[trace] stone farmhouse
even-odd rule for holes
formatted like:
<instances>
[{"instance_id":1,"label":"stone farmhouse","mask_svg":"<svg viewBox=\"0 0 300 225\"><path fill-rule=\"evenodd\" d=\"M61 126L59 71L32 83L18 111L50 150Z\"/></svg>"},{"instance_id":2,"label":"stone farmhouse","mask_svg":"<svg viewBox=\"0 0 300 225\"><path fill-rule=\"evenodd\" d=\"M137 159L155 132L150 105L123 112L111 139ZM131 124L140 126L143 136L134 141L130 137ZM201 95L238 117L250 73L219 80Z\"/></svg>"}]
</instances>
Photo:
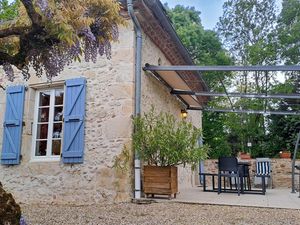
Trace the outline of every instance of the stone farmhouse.
<instances>
[{"instance_id":1,"label":"stone farmhouse","mask_svg":"<svg viewBox=\"0 0 300 225\"><path fill-rule=\"evenodd\" d=\"M23 79L21 74L17 74L14 83L9 82L3 73L0 74L0 80L3 87L0 91L0 144L1 154L0 179L5 189L12 193L18 202L29 203L52 203L89 204L105 201L111 202L118 201L129 201L134 195L134 168L132 162L127 170L121 170L114 166L117 156L121 157L126 149L131 153L131 138L133 130L132 119L135 112L135 77L137 57L136 52L137 48L136 27L127 10L127 1L122 1L123 7L122 15L128 20L128 26L119 28L120 35L119 42L112 44L112 59L108 60L104 57L99 57L96 63L76 62L70 65L57 77L50 82L44 76L40 78L33 74L27 82ZM192 60L174 30L163 6L158 0L136 0L134 4L134 15L141 27L142 34L141 65L148 63L154 65L192 65ZM189 96L179 98L170 94L170 88L163 84L162 80L169 84L188 87L192 90L206 90L206 86L198 73L192 74L181 73L171 78L166 75L159 80L152 74L141 71L141 112L147 112L153 105L157 110L173 113L179 120L181 109L186 107L185 103L191 101L201 106L200 101ZM179 189L196 184L198 179L189 168L179 168ZM201 127L201 111L189 111L188 118L196 127Z\"/></svg>"}]
</instances>

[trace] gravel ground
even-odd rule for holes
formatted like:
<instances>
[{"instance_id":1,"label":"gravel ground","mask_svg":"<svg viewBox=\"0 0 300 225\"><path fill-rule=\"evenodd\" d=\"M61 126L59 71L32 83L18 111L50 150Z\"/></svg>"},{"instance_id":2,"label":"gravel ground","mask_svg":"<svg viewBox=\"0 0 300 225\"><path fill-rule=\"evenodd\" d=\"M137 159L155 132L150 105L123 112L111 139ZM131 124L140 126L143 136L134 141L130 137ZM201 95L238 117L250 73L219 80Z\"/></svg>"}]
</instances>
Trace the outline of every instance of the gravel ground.
<instances>
[{"instance_id":1,"label":"gravel ground","mask_svg":"<svg viewBox=\"0 0 300 225\"><path fill-rule=\"evenodd\" d=\"M55 225L55 224L86 225L102 224L117 225L125 224L148 225L160 224L165 225L185 224L190 225L194 224L213 225L287 225L291 224L296 225L300 225L300 210L275 209L265 208L242 207L207 205L174 203L168 202L163 203L141 204L126 203L118 204L99 204L92 206L38 205L21 205L23 214L28 224Z\"/></svg>"}]
</instances>

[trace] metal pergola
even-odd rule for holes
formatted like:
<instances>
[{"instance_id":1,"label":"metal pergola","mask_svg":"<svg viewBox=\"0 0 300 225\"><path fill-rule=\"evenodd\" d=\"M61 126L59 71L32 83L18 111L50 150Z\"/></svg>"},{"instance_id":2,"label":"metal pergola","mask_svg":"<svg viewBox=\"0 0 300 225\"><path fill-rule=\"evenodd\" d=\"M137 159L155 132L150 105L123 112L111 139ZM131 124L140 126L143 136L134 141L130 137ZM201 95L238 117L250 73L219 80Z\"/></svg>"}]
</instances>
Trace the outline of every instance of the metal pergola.
<instances>
[{"instance_id":1,"label":"metal pergola","mask_svg":"<svg viewBox=\"0 0 300 225\"><path fill-rule=\"evenodd\" d=\"M172 73L163 73L166 72L171 72L180 73L181 71L198 72L231 72L235 71L240 72L246 72L250 71L259 72L265 72L264 76L267 76L267 73L272 71L275 72L281 71L282 72L300 72L300 67L300 66L296 65L292 66L197 66L193 65L189 66L157 66L146 64L143 71L149 71L157 78L164 83L167 87L171 89L170 92L173 95L177 96L187 107L187 109L194 110L198 110L216 112L225 112L253 114L273 115L286 115L290 116L293 115L300 116L300 111L270 111L266 110L266 105L264 110L239 109L235 109L231 100L232 97L238 98L265 99L291 99L296 100L300 99L300 94L296 93L290 94L285 94L279 93L275 94L263 93L250 93L228 92L224 84L221 79L220 81L224 89L224 93L219 93L207 91L195 91L190 89L186 90L175 88L166 81L166 77L172 75ZM191 106L185 100L184 102L183 96L202 97L227 97L231 106L231 109L227 109L207 108L202 106L196 107ZM295 165L296 157L298 149L300 142L300 131L299 131L296 142L293 156L292 167L292 193L295 193ZM300 76L300 73L299 74L296 76ZM298 170L300 167L297 167Z\"/></svg>"},{"instance_id":2,"label":"metal pergola","mask_svg":"<svg viewBox=\"0 0 300 225\"><path fill-rule=\"evenodd\" d=\"M186 66L188 65L168 66L158 66L147 64L142 68L146 71L192 71L207 72L212 71L216 72L217 71L221 72L236 71L300 71L300 66L296 65L290 66L242 66L198 66L194 65Z\"/></svg>"},{"instance_id":3,"label":"metal pergola","mask_svg":"<svg viewBox=\"0 0 300 225\"><path fill-rule=\"evenodd\" d=\"M235 109L231 100L231 98L240 98L263 99L267 100L274 99L289 99L300 100L300 94L296 93L290 94L277 93L279 94L259 93L242 93L236 92L232 93L227 91L225 86L222 82L222 80L220 80L224 89L224 93L219 93L208 91L198 91L178 89L173 87L168 83L164 77L167 75L171 76L172 74L169 72L174 72L177 74L183 71L188 72L247 72L265 72L265 74L260 74L264 76L269 72L300 72L300 66L296 65L292 66L197 66L193 65L189 66L181 65L183 66L157 66L146 64L143 71L150 71L154 76L160 80L170 89L170 93L176 96L186 105L187 109L192 110L197 110L217 112L227 112L242 113L253 114L276 115L300 115L300 111L269 111L265 109L263 110L239 109ZM202 105L196 107L187 103L187 102L182 99L183 96L202 97L226 97L229 101L232 109L226 109L205 107Z\"/></svg>"}]
</instances>

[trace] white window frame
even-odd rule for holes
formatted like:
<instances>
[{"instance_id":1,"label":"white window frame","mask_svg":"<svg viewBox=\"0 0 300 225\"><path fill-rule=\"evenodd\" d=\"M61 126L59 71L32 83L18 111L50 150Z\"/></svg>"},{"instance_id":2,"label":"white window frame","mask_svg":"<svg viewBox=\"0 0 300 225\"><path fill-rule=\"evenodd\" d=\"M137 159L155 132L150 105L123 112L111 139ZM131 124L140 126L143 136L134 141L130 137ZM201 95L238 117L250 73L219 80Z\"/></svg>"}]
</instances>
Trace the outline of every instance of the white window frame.
<instances>
[{"instance_id":1,"label":"white window frame","mask_svg":"<svg viewBox=\"0 0 300 225\"><path fill-rule=\"evenodd\" d=\"M55 91L58 90L63 90L64 94L63 103L63 112L64 112L65 90L66 89L62 86L57 86L59 87L48 88L36 90L34 109L34 119L33 123L32 142L31 160L32 162L39 161L37 162L44 161L60 161L61 157L61 155L51 155L52 149L52 144L53 136L52 138L54 116L55 100ZM51 98L50 96L49 115L48 130L47 143L46 156L36 156L35 154L36 150L37 136L37 130L39 107L40 93L43 92L50 92ZM62 126L61 139L61 153L62 151L63 141L64 127L65 126ZM51 123L49 122L52 121Z\"/></svg>"}]
</instances>

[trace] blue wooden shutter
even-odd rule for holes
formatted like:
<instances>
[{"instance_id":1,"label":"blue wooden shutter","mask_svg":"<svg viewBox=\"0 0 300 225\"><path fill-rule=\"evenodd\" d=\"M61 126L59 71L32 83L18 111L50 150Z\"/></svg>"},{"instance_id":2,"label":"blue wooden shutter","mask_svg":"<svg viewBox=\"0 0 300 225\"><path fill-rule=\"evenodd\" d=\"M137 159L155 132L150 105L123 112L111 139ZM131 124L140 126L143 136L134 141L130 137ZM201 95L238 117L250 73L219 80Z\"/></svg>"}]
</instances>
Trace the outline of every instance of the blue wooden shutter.
<instances>
[{"instance_id":1,"label":"blue wooden shutter","mask_svg":"<svg viewBox=\"0 0 300 225\"><path fill-rule=\"evenodd\" d=\"M77 79L66 80L65 96L64 113L64 135L62 155L62 159L64 163L83 163L84 143L84 127L85 105L86 81L84 78L77 78Z\"/></svg>"},{"instance_id":2,"label":"blue wooden shutter","mask_svg":"<svg viewBox=\"0 0 300 225\"><path fill-rule=\"evenodd\" d=\"M14 165L19 164L20 160L20 156L22 135L22 129L23 125L22 121L24 108L25 86L11 86L6 88L6 108L4 121L3 128L3 139L1 159L1 164L10 165Z\"/></svg>"}]
</instances>

